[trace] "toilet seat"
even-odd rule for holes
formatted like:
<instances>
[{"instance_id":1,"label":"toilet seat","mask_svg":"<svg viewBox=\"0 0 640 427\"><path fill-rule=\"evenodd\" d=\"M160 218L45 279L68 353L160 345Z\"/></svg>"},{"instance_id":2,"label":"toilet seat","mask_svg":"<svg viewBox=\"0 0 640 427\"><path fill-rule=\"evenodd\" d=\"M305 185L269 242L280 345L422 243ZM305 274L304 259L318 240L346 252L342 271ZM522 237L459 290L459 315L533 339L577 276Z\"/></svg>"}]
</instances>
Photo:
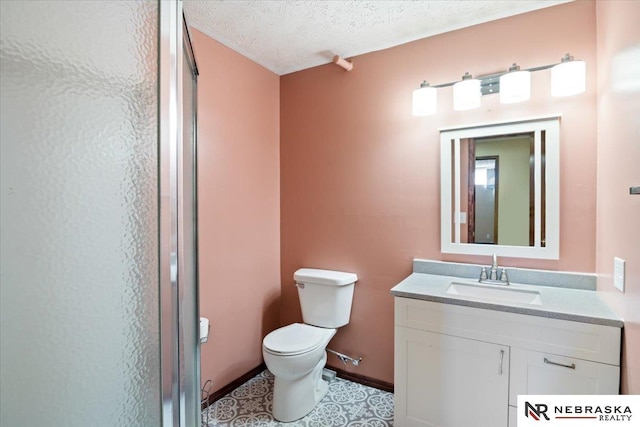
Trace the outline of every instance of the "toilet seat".
<instances>
[{"instance_id":1,"label":"toilet seat","mask_svg":"<svg viewBox=\"0 0 640 427\"><path fill-rule=\"evenodd\" d=\"M288 356L292 356L302 354L313 350L320 346L325 344L335 331L335 329L322 328L310 325L297 323L296 323L274 330L265 337L263 341L264 348L271 353Z\"/></svg>"}]
</instances>

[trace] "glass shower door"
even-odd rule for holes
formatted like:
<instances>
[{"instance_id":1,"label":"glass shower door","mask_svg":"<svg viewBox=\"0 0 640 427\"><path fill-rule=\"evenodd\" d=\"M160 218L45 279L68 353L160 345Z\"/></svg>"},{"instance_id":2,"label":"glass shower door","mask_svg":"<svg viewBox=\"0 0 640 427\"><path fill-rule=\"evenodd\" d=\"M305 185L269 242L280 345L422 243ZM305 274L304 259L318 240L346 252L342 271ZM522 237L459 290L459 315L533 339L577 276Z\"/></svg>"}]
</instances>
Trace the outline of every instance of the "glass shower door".
<instances>
[{"instance_id":1,"label":"glass shower door","mask_svg":"<svg viewBox=\"0 0 640 427\"><path fill-rule=\"evenodd\" d=\"M172 1L1 1L0 6L0 401L0 426L13 427L28 425L65 426L170 426L187 425L200 400L193 392L200 386L189 383L199 371L198 360L183 360L192 349L180 351L180 345L191 346L196 337L197 313L179 301L196 299L193 288L181 288L181 277L194 273L195 250L188 256L181 253L176 236L184 234L180 227L188 227L195 240L195 228L188 217L178 224L178 151L182 140L178 136L180 101L177 81L182 35L181 2ZM175 86L165 89L166 74L171 74ZM166 134L168 119L174 132Z\"/></svg>"}]
</instances>

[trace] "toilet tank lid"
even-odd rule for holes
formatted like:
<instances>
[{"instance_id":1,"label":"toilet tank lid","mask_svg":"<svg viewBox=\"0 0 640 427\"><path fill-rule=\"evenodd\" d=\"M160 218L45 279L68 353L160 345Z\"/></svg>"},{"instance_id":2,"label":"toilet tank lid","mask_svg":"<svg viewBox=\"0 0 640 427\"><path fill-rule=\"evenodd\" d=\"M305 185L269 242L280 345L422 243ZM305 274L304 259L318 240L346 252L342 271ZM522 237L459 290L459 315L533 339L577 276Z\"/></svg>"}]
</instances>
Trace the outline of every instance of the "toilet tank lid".
<instances>
[{"instance_id":1,"label":"toilet tank lid","mask_svg":"<svg viewBox=\"0 0 640 427\"><path fill-rule=\"evenodd\" d=\"M353 273L329 270L305 268L301 268L294 273L294 280L299 283L312 283L325 285L342 286L354 283L358 280L357 274Z\"/></svg>"}]
</instances>

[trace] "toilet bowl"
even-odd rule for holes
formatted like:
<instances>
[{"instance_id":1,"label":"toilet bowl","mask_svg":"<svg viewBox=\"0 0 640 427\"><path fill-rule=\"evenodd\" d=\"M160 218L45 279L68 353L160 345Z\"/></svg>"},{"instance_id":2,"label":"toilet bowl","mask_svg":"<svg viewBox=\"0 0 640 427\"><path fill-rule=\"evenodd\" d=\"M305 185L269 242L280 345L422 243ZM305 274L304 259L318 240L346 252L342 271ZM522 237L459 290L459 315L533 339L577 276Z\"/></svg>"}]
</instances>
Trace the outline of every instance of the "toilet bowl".
<instances>
[{"instance_id":1,"label":"toilet bowl","mask_svg":"<svg viewBox=\"0 0 640 427\"><path fill-rule=\"evenodd\" d=\"M295 421L309 413L326 394L328 390L328 384L322 378L322 371L326 361L326 345L336 333L336 329L318 327L299 323L295 323L276 330L267 335L263 341L263 355L265 363L274 376L274 394L272 414L276 420L286 422Z\"/></svg>"},{"instance_id":2,"label":"toilet bowl","mask_svg":"<svg viewBox=\"0 0 640 427\"><path fill-rule=\"evenodd\" d=\"M277 421L290 422L306 416L326 394L328 390L328 383L322 379L322 372L327 359L326 347L339 328L349 323L354 284L357 280L357 274L333 271L303 268L294 273L304 323L294 323L272 331L264 338L262 347L265 364L274 376L273 408L272 415Z\"/></svg>"}]
</instances>

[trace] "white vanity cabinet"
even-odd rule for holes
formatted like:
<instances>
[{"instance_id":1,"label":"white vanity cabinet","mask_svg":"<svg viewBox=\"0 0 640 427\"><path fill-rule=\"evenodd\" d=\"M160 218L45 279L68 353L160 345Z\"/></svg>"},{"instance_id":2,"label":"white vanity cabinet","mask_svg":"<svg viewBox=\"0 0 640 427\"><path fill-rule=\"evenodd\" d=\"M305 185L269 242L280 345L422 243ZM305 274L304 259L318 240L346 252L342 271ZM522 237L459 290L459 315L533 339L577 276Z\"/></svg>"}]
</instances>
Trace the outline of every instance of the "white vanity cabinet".
<instances>
[{"instance_id":1,"label":"white vanity cabinet","mask_svg":"<svg viewBox=\"0 0 640 427\"><path fill-rule=\"evenodd\" d=\"M395 427L433 426L452 427L515 427L517 394L618 394L621 328L589 323L585 323L407 298L395 297Z\"/></svg>"},{"instance_id":2,"label":"white vanity cabinet","mask_svg":"<svg viewBox=\"0 0 640 427\"><path fill-rule=\"evenodd\" d=\"M485 342L414 329L396 326L396 360L402 363L396 363L395 393L396 411L394 425L415 426L496 426L505 425L508 408L504 403L508 397L509 367L509 347ZM484 414L482 422L478 424L478 414Z\"/></svg>"}]
</instances>

